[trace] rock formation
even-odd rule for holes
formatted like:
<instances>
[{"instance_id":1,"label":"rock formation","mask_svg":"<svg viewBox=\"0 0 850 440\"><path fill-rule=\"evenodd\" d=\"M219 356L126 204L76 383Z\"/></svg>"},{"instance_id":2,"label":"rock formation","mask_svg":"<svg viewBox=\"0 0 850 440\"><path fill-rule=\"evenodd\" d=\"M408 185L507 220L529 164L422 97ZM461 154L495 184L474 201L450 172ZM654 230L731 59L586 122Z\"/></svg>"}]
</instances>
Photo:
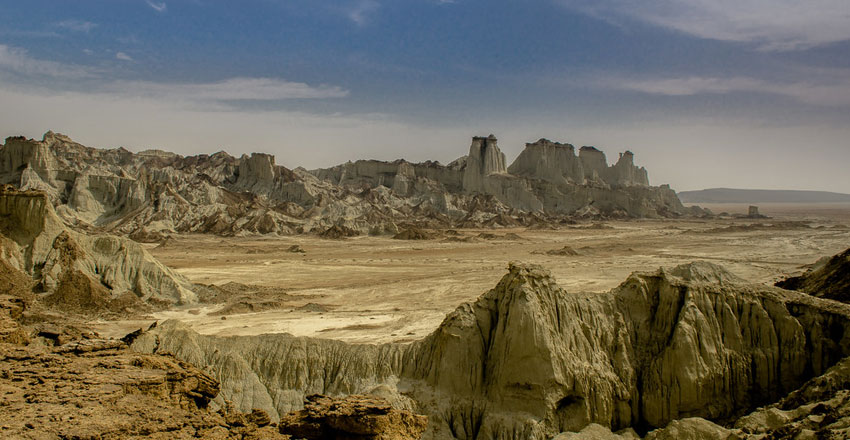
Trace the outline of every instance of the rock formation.
<instances>
[{"instance_id":1,"label":"rock formation","mask_svg":"<svg viewBox=\"0 0 850 440\"><path fill-rule=\"evenodd\" d=\"M369 396L350 396L340 399L334 399L320 395L307 396L304 409L288 414L281 419L279 427L281 433L290 435L295 438L308 440L347 439L355 438L366 440L419 440L428 422L426 417L413 414L408 411L393 409L386 400Z\"/></svg>"},{"instance_id":2,"label":"rock formation","mask_svg":"<svg viewBox=\"0 0 850 440\"><path fill-rule=\"evenodd\" d=\"M431 162L420 164L409 164L403 161L392 162L360 161L332 168L312 171L314 175L331 183L344 186L366 185L373 188L384 186L396 189L395 182L401 166L405 169L405 187L409 194L410 182L419 182L419 191L455 194L479 194L492 196L508 209L557 215L574 215L589 208L599 215L618 215L644 217L685 215L693 211L683 207L668 186L650 187L646 169L635 167L632 152L622 153L616 165L608 166L604 153L592 147L582 147L577 157L573 145L556 143L543 139L526 145L525 149L509 167L504 167L504 154L498 149L496 137L491 135L487 137L474 137L468 154L445 167ZM445 212L451 214L455 206ZM447 200L442 203L449 207Z\"/></svg>"},{"instance_id":3,"label":"rock formation","mask_svg":"<svg viewBox=\"0 0 850 440\"><path fill-rule=\"evenodd\" d=\"M497 146L497 139L492 134L487 137L474 137L471 144L469 154L466 159L466 164L463 175L463 187L465 191L472 192L488 192L486 183L490 176L496 174L505 174L507 170L505 156Z\"/></svg>"},{"instance_id":4,"label":"rock formation","mask_svg":"<svg viewBox=\"0 0 850 440\"><path fill-rule=\"evenodd\" d=\"M791 277L776 283L776 286L786 289L802 291L818 297L832 299L846 303L850 302L850 248L843 252L830 258L823 259L816 263L811 269L801 276Z\"/></svg>"},{"instance_id":5,"label":"rock formation","mask_svg":"<svg viewBox=\"0 0 850 440\"><path fill-rule=\"evenodd\" d=\"M46 194L39 191L20 191L4 184L0 189L0 258L4 266L32 277L35 291L41 295L46 303L62 307L68 312L93 313L120 312L121 308L145 305L163 306L196 302L197 298L188 281L153 258L141 245L129 239L108 235L88 235L69 230L57 216Z\"/></svg>"},{"instance_id":6,"label":"rock formation","mask_svg":"<svg viewBox=\"0 0 850 440\"><path fill-rule=\"evenodd\" d=\"M0 408L0 438L134 439L149 438L189 439L194 438L227 439L284 439L262 411L240 414L226 406L217 411L209 405L218 392L218 383L210 376L193 366L166 355L141 354L129 350L125 342L100 339L93 333L65 324L46 324L41 321L45 316L30 311L31 299L5 295L0 298L0 392L4 396Z\"/></svg>"},{"instance_id":7,"label":"rock formation","mask_svg":"<svg viewBox=\"0 0 850 440\"><path fill-rule=\"evenodd\" d=\"M103 150L85 147L62 135L48 131L40 141L10 136L0 150L0 182L46 193L58 216L75 230L99 230L144 238L178 232L197 232L231 235L247 233L274 234L316 233L338 224L365 233L395 234L398 222L425 227L485 226L498 215L519 224L531 224L547 217L558 218L573 215L644 217L689 215L669 187L649 187L645 169L634 167L632 153L623 153L616 165L608 166L603 152L584 146L576 157L573 146L542 140L529 145L509 168L494 136L474 138L468 154L446 166L431 161L415 164L405 162L358 161L320 170L289 169L276 164L273 155L257 153L235 158L223 152L187 157L154 149L135 153L122 148Z\"/></svg>"},{"instance_id":8,"label":"rock formation","mask_svg":"<svg viewBox=\"0 0 850 440\"><path fill-rule=\"evenodd\" d=\"M529 143L508 169L511 174L544 180L557 184L584 184L585 178L583 167L572 145L553 142L546 139L541 139L534 143Z\"/></svg>"},{"instance_id":9,"label":"rock formation","mask_svg":"<svg viewBox=\"0 0 850 440\"><path fill-rule=\"evenodd\" d=\"M716 265L695 263L653 273L636 273L608 294L569 294L559 287L544 268L514 263L497 286L473 303L460 306L428 337L409 344L351 345L336 341L298 337L283 334L224 338L201 335L172 320L138 337L132 347L143 352L166 352L219 373L223 397L233 401L238 409L260 408L274 418L301 407L304 396L317 393L332 395L369 394L387 398L396 409L412 409L430 416L426 438L550 438L563 431L579 431L593 423L616 431L631 427L643 432L656 428L668 429L666 437L659 431L655 438L669 438L692 421L670 427L669 422L694 417L723 421L745 410L776 401L814 377L820 376L850 353L850 307L795 292L746 283Z\"/></svg>"}]
</instances>

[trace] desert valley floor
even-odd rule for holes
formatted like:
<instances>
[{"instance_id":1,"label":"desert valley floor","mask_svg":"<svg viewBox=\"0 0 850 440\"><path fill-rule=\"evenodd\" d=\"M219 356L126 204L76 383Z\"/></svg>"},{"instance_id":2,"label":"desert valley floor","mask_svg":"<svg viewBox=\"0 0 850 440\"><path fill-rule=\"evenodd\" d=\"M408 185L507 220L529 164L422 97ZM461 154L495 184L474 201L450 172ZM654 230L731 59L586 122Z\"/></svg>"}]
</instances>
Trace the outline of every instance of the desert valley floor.
<instances>
[{"instance_id":1,"label":"desert valley floor","mask_svg":"<svg viewBox=\"0 0 850 440\"><path fill-rule=\"evenodd\" d=\"M163 312L137 319L94 323L100 334L117 337L159 319L178 318L202 334L235 335L281 333L337 339L357 343L401 342L419 339L435 329L449 311L491 289L504 274L509 260L536 263L548 268L568 292L604 292L616 286L634 271L649 271L697 260L718 263L747 280L770 284L790 274L801 272L817 259L844 251L850 242L850 204L792 205L760 205L760 209L770 219L668 220L612 221L566 225L556 230L515 229L460 230L429 240L398 240L387 237L360 236L337 241L309 236L257 236L224 238L210 235L177 235L160 245L146 245L155 257L196 283L234 286L244 294L246 308L265 298L286 298L276 307L257 312L241 313L248 309L222 311L222 305L196 306ZM703 205L716 213L745 214L746 205ZM304 253L289 250L296 244Z\"/></svg>"}]
</instances>

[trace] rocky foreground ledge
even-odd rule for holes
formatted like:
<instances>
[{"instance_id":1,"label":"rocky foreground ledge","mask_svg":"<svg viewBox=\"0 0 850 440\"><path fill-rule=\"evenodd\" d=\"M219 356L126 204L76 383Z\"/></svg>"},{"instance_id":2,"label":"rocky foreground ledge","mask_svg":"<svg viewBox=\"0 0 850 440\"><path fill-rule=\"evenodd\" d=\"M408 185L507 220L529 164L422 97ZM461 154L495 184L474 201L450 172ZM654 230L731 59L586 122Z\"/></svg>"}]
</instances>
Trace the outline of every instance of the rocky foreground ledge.
<instances>
[{"instance_id":1,"label":"rocky foreground ledge","mask_svg":"<svg viewBox=\"0 0 850 440\"><path fill-rule=\"evenodd\" d=\"M221 382L222 397L233 401L238 409L262 408L273 418L301 408L305 395L320 393L330 395L367 394L386 398L394 407L428 415L429 425L422 438L497 439L525 438L548 439L565 432L592 438L602 428L610 438L630 438L639 434L654 438L795 438L799 435L846 436L850 422L850 376L846 364L850 349L850 306L792 291L749 283L710 263L694 263L651 273L636 273L607 294L572 294L563 290L543 267L513 263L497 286L474 302L460 306L428 337L409 344L353 345L335 341L276 334L247 337L220 337L200 335L177 321L169 321L138 337L132 348L146 353L171 353L185 361L211 369Z\"/></svg>"},{"instance_id":2,"label":"rocky foreground ledge","mask_svg":"<svg viewBox=\"0 0 850 440\"><path fill-rule=\"evenodd\" d=\"M136 334L121 340L106 340L73 326L54 326L52 331L25 322L36 319L27 309L27 302L17 297L0 294L0 438L19 439L221 439L264 440L293 438L315 440L350 438L384 440L414 440L419 438L427 423L427 418L391 408L387 401L374 397L352 397L337 399L311 395L303 411L286 415L278 426L262 409L239 413L228 401L219 406L214 400L219 395L219 383L209 375L190 364L165 354L143 354L130 350L127 344Z\"/></svg>"}]
</instances>

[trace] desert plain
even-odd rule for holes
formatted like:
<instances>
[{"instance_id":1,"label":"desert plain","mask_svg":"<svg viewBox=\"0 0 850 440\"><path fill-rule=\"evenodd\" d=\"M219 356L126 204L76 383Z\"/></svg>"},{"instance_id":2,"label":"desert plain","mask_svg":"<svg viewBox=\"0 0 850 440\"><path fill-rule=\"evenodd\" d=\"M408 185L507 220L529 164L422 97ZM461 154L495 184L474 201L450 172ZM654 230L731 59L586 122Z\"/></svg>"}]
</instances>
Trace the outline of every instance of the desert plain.
<instances>
[{"instance_id":1,"label":"desert plain","mask_svg":"<svg viewBox=\"0 0 850 440\"><path fill-rule=\"evenodd\" d=\"M338 240L319 238L311 235L223 237L199 234L174 235L164 243L145 245L155 257L195 283L222 286L242 292L242 309L226 304L182 307L132 319L92 323L101 334L118 337L159 320L178 318L200 333L224 336L279 333L336 339L354 343L408 342L424 337L438 326L448 312L488 291L503 276L510 260L538 264L548 268L567 292L605 292L623 282L631 272L656 270L698 260L720 264L736 275L754 282L771 284L791 274L800 274L818 259L843 251L850 243L850 204L760 204L765 219L732 218L747 213L747 204L701 204L715 212L731 215L714 219L681 219L580 222L551 229L512 228L435 231L437 238L425 240L400 240L385 236L361 236ZM272 307L249 309L270 299L277 301ZM292 252L293 245L304 252Z\"/></svg>"}]
</instances>

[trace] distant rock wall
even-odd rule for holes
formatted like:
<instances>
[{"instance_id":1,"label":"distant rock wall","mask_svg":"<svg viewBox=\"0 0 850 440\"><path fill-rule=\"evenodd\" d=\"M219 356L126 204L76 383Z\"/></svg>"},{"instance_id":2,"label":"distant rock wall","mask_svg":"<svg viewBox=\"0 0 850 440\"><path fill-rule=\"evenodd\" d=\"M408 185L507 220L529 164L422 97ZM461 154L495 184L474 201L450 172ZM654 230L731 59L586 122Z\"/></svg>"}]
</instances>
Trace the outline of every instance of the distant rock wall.
<instances>
[{"instance_id":1,"label":"distant rock wall","mask_svg":"<svg viewBox=\"0 0 850 440\"><path fill-rule=\"evenodd\" d=\"M122 148L103 150L85 147L62 135L48 131L41 141L10 136L0 150L0 182L46 193L60 219L77 230L98 229L123 234L194 232L234 235L247 233L276 234L315 233L340 225L366 234L397 230L398 223L413 223L428 227L485 226L499 215L521 224L547 217L577 216L588 217L672 217L691 214L669 188L649 186L645 169L634 166L632 153L623 153L616 165L608 166L603 153L591 147L582 147L577 157L572 146L543 140L529 145L509 168L494 136L474 137L467 155L445 166L435 162L411 163L401 160L390 162L363 160L319 170L290 169L276 164L273 155L258 153L235 158L223 152L186 157L157 150L132 153Z\"/></svg>"},{"instance_id":2,"label":"distant rock wall","mask_svg":"<svg viewBox=\"0 0 850 440\"><path fill-rule=\"evenodd\" d=\"M634 166L633 153L628 151L621 154L617 163L609 167L604 154L593 147L582 147L577 156L573 146L543 139L527 145L510 167L505 167L505 157L498 147L496 138L492 135L486 137L473 137L469 154L446 166L433 163L411 164L404 162L357 161L331 168L311 171L316 177L338 185L356 187L388 187L401 194L411 194L409 181L417 179L427 180L447 193L482 194L493 196L508 207L519 211L548 213L558 215L572 215L583 209L602 215L612 214L639 217L674 216L689 213L668 186L650 187L646 168ZM412 174L408 171L401 184L394 183L402 168L414 170Z\"/></svg>"}]
</instances>

